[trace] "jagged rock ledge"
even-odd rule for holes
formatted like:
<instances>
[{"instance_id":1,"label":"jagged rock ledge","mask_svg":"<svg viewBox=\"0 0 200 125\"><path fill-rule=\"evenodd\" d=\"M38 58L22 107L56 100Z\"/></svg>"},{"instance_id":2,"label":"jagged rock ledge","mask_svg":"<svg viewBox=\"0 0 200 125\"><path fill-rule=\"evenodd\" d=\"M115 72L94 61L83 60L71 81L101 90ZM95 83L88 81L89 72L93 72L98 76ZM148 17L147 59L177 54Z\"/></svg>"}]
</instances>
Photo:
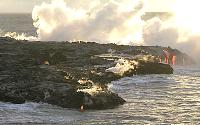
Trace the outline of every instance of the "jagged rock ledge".
<instances>
[{"instance_id":1,"label":"jagged rock ledge","mask_svg":"<svg viewBox=\"0 0 200 125\"><path fill-rule=\"evenodd\" d=\"M43 102L69 108L80 108L81 105L88 109L99 109L114 108L115 106L122 105L126 101L114 93L107 90L107 84L114 80L116 80L126 76L131 76L134 74L170 74L174 72L170 65L159 63L157 57L151 53L155 53L155 48L150 47L121 46L113 44L102 44L78 42L73 43L65 42L38 42L18 41L14 39L1 37L0 40L0 101L16 103L23 103L27 101L39 102Z\"/></svg>"}]
</instances>

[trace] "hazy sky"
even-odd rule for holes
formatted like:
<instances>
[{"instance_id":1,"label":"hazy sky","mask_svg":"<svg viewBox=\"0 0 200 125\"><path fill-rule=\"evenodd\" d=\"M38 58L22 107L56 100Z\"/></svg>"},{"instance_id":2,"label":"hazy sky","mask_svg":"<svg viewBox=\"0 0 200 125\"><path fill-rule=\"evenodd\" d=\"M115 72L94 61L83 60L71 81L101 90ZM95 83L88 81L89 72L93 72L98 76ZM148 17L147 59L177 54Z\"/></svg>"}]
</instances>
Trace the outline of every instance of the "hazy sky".
<instances>
[{"instance_id":1,"label":"hazy sky","mask_svg":"<svg viewBox=\"0 0 200 125\"><path fill-rule=\"evenodd\" d=\"M0 0L0 13L16 13L31 12L33 8L33 7L36 3L37 0Z\"/></svg>"},{"instance_id":2,"label":"hazy sky","mask_svg":"<svg viewBox=\"0 0 200 125\"><path fill-rule=\"evenodd\" d=\"M43 2L44 1L51 1L49 0L0 0L0 13L31 13L34 6ZM148 8L147 11L169 11L172 4L175 0L146 0L148 1L147 8ZM80 4L82 6L86 5L90 0L64 0L66 1L70 4ZM101 2L104 1L104 2L109 0L101 0Z\"/></svg>"}]
</instances>

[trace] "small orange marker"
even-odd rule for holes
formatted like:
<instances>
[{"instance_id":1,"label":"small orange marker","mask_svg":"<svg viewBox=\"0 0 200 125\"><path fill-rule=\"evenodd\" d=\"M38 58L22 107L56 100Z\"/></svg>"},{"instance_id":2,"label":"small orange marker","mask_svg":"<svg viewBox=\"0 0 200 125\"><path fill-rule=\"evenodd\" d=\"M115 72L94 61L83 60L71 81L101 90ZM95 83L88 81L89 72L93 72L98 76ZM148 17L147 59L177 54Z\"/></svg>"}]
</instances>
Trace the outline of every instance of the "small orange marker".
<instances>
[{"instance_id":1,"label":"small orange marker","mask_svg":"<svg viewBox=\"0 0 200 125\"><path fill-rule=\"evenodd\" d=\"M82 105L80 109L81 112L84 112L84 106Z\"/></svg>"}]
</instances>

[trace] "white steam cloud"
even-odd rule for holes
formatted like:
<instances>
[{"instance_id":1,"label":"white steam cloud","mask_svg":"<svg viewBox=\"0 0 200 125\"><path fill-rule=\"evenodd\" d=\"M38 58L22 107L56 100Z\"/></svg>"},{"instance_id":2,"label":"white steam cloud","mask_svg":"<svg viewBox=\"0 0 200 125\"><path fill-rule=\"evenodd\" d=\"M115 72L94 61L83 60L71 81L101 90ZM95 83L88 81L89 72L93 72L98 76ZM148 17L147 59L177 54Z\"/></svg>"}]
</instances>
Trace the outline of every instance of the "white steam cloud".
<instances>
[{"instance_id":1,"label":"white steam cloud","mask_svg":"<svg viewBox=\"0 0 200 125\"><path fill-rule=\"evenodd\" d=\"M200 22L200 18L199 14L198 14L200 10L199 6L200 2L195 0L185 1L179 0L175 0L174 3L172 11L173 15L172 17L168 19L163 21L156 17L145 22L145 24L143 28L143 38L146 45L156 45L169 46L180 49L181 50L194 58L195 60L200 62L200 57L198 56L200 52Z\"/></svg>"},{"instance_id":2,"label":"white steam cloud","mask_svg":"<svg viewBox=\"0 0 200 125\"><path fill-rule=\"evenodd\" d=\"M200 52L200 34L192 33L187 30L183 29L182 27L178 27L174 22L174 17L171 18L171 19L164 21L162 21L158 18L156 17L151 19L146 22L143 28L143 37L145 45L155 45L168 46L179 49L184 52L193 57L195 60L200 62L200 58L198 55Z\"/></svg>"},{"instance_id":3,"label":"white steam cloud","mask_svg":"<svg viewBox=\"0 0 200 125\"><path fill-rule=\"evenodd\" d=\"M174 0L174 5L173 16L165 20L161 20L159 17L155 17L146 21L141 19L142 15L144 15L146 7L145 5L149 3L144 0L85 0L84 6L82 0L73 2L73 0L53 0L48 3L43 3L34 7L32 14L34 25L37 29L37 38L33 37L28 37L23 34L21 35L10 33L6 35L15 37L19 39L37 40L44 41L76 41L80 40L87 41L93 41L101 43L112 43L133 45L137 44L148 45L153 45L170 46L174 48L177 48L188 54L193 56L196 60L200 60L199 54L200 52L200 17L198 13L200 12L199 4L198 0L183 1L181 0Z\"/></svg>"},{"instance_id":4,"label":"white steam cloud","mask_svg":"<svg viewBox=\"0 0 200 125\"><path fill-rule=\"evenodd\" d=\"M93 41L102 43L106 43L110 42L120 44L130 44L156 45L169 46L174 47L180 49L185 52L191 54L196 57L200 51L200 30L196 30L197 32L193 32L195 27L198 27L199 21L195 16L198 16L198 14L194 16L194 18L191 17L191 13L195 13L189 9L185 11L188 5L188 3L183 4L185 2L178 3L177 1L175 4L175 9L173 17L163 21L157 17L151 19L146 21L142 20L141 17L145 11L145 0L128 0L124 1L116 0L108 0L103 2L99 0L94 0L91 2L88 1L88 6L81 9L76 7L72 7L62 0L55 0L49 3L44 3L38 6L34 7L32 15L34 22L34 26L37 28L38 40L47 41L67 41L65 40L72 41L82 40L85 41ZM196 21L193 22L189 22L188 18ZM191 3L199 5L192 0ZM199 10L197 5L195 9ZM183 6L179 7L182 3L184 6ZM78 6L79 2L75 5Z\"/></svg>"},{"instance_id":5,"label":"white steam cloud","mask_svg":"<svg viewBox=\"0 0 200 125\"><path fill-rule=\"evenodd\" d=\"M135 41L136 42L141 42L142 36L142 25L140 17L142 10L143 6L143 2L138 0L134 1L128 0L125 2L119 2L112 0L102 4L100 1L95 1L88 3L88 10L82 9L76 9L69 6L62 0L56 1L49 3L43 3L42 5L34 7L32 15L34 22L34 26L38 28L37 32L39 40L58 40L56 41L70 40L74 41L75 40L94 41L99 42L113 42L123 44L130 44L125 42ZM137 36L133 35L137 33ZM127 8L127 3L129 5Z\"/></svg>"}]
</instances>

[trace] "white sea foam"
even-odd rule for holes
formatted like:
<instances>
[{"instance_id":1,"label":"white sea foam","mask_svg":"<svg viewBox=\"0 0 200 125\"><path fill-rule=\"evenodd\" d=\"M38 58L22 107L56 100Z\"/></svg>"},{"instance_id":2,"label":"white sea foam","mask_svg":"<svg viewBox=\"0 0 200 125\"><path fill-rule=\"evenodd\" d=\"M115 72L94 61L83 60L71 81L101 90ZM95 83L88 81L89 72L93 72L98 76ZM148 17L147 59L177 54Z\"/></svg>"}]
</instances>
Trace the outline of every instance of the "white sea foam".
<instances>
[{"instance_id":1,"label":"white sea foam","mask_svg":"<svg viewBox=\"0 0 200 125\"><path fill-rule=\"evenodd\" d=\"M77 92L81 92L79 91L86 93L91 94L89 95L94 95L95 93L102 92L102 88L100 86L94 85L93 84L92 88L86 89L78 89Z\"/></svg>"},{"instance_id":2,"label":"white sea foam","mask_svg":"<svg viewBox=\"0 0 200 125\"><path fill-rule=\"evenodd\" d=\"M120 60L115 61L116 63L115 67L113 67L106 69L106 72L112 72L118 75L123 76L124 73L131 69L134 69L137 64L138 66L138 62L134 61L135 60L131 61L123 59L118 59Z\"/></svg>"},{"instance_id":3,"label":"white sea foam","mask_svg":"<svg viewBox=\"0 0 200 125\"><path fill-rule=\"evenodd\" d=\"M6 33L2 36L7 37L15 38L17 40L23 40L36 41L37 39L37 37L31 36L27 36L26 33L19 34L15 32L8 32Z\"/></svg>"}]
</instances>

